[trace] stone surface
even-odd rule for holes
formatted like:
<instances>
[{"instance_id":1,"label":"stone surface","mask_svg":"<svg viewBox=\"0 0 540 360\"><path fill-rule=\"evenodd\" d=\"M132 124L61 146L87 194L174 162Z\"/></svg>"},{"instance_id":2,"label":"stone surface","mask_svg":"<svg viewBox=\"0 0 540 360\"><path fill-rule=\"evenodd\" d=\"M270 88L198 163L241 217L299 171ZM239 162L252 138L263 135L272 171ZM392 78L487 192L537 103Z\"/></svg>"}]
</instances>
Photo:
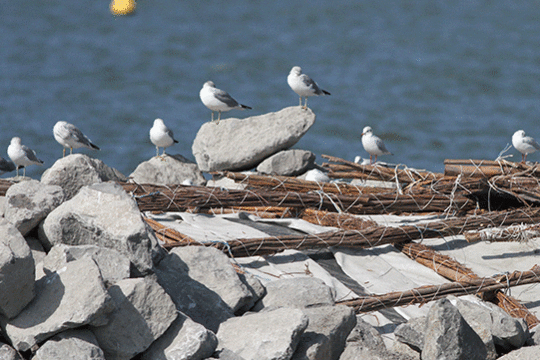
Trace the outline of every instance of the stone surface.
<instances>
[{"instance_id":1,"label":"stone surface","mask_svg":"<svg viewBox=\"0 0 540 360\"><path fill-rule=\"evenodd\" d=\"M214 352L218 342L216 336L210 331L203 326L193 321L183 313L179 312L178 316L165 333L155 341L152 344L143 354L141 360L195 360L204 359L211 356Z\"/></svg>"},{"instance_id":2,"label":"stone surface","mask_svg":"<svg viewBox=\"0 0 540 360\"><path fill-rule=\"evenodd\" d=\"M218 359L221 360L245 360L244 358L228 349L221 349L223 350L216 351L211 358L208 358L208 360Z\"/></svg>"},{"instance_id":3,"label":"stone surface","mask_svg":"<svg viewBox=\"0 0 540 360\"><path fill-rule=\"evenodd\" d=\"M188 276L199 282L218 294L229 307L235 312L250 303L253 303L253 296L245 284L240 280L229 259L223 252L213 247L193 246L186 247L178 247L169 252L177 255L188 267Z\"/></svg>"},{"instance_id":4,"label":"stone surface","mask_svg":"<svg viewBox=\"0 0 540 360\"><path fill-rule=\"evenodd\" d=\"M394 334L397 340L403 343L408 345L420 353L422 351L424 344L424 336L427 324L426 321L426 317L419 317L417 318L411 318L407 323L401 324L394 329Z\"/></svg>"},{"instance_id":5,"label":"stone surface","mask_svg":"<svg viewBox=\"0 0 540 360\"><path fill-rule=\"evenodd\" d=\"M32 358L32 360L56 360L60 359L81 360L106 360L103 352L99 347L96 339L94 335L91 331L83 329L78 330L69 330L61 333L53 337L47 341L40 347Z\"/></svg>"},{"instance_id":6,"label":"stone surface","mask_svg":"<svg viewBox=\"0 0 540 360\"><path fill-rule=\"evenodd\" d=\"M190 180L193 185L203 185L207 182L196 164L180 155L167 155L163 157L154 157L147 161L140 163L134 171L129 176L133 181L139 184L155 184L159 185L180 184Z\"/></svg>"},{"instance_id":7,"label":"stone surface","mask_svg":"<svg viewBox=\"0 0 540 360\"><path fill-rule=\"evenodd\" d=\"M153 261L158 262L164 255L164 250L158 245L158 241L154 233L143 219L134 199L127 194L120 185L113 183L100 183L82 188L78 194L70 200L65 202L49 214L39 227L39 237L46 249L50 249L54 244L81 245L95 245L116 250L129 258L137 271L134 275L146 274L150 273L153 266Z\"/></svg>"},{"instance_id":8,"label":"stone surface","mask_svg":"<svg viewBox=\"0 0 540 360\"><path fill-rule=\"evenodd\" d=\"M220 296L199 282L191 278L188 274L188 268L185 262L181 260L179 256L174 253L171 253L163 259L155 269L157 277L159 283L171 297L175 304L178 310L190 317L194 321L202 325L215 333L221 323L234 316L231 308L222 300Z\"/></svg>"},{"instance_id":9,"label":"stone surface","mask_svg":"<svg viewBox=\"0 0 540 360\"><path fill-rule=\"evenodd\" d=\"M158 338L165 332L177 316L176 309L171 299L157 282L149 278L122 279L108 290L117 308L109 317L109 322L105 325L90 328L96 337L101 348L105 353L107 360L122 359L130 359L135 355L144 351Z\"/></svg>"},{"instance_id":10,"label":"stone surface","mask_svg":"<svg viewBox=\"0 0 540 360\"><path fill-rule=\"evenodd\" d=\"M531 346L536 345L540 345L540 324L538 325L537 325L532 329L531 330L531 337L528 339L527 344Z\"/></svg>"},{"instance_id":11,"label":"stone surface","mask_svg":"<svg viewBox=\"0 0 540 360\"><path fill-rule=\"evenodd\" d=\"M26 237L25 239L31 251L35 264L37 264L43 260L47 254L44 249L39 239L31 237Z\"/></svg>"},{"instance_id":12,"label":"stone surface","mask_svg":"<svg viewBox=\"0 0 540 360\"><path fill-rule=\"evenodd\" d=\"M106 165L100 159L95 159L83 154L72 154L56 161L51 168L47 169L42 175L41 180L42 184L57 185L62 187L67 200L75 196L82 187L96 183L111 181L125 181L128 179L117 170Z\"/></svg>"},{"instance_id":13,"label":"stone surface","mask_svg":"<svg viewBox=\"0 0 540 360\"><path fill-rule=\"evenodd\" d=\"M228 349L246 359L268 360L273 359L287 360L291 358L299 342L301 337L308 325L308 318L300 309L281 308L261 313L252 313L239 317L232 318L221 324L217 335L219 342L218 347Z\"/></svg>"},{"instance_id":14,"label":"stone surface","mask_svg":"<svg viewBox=\"0 0 540 360\"><path fill-rule=\"evenodd\" d=\"M89 324L94 325L104 325L108 320L107 316L114 308L114 303L105 288L98 267L91 258L84 258L69 263L57 272L51 274L36 281L36 297L18 316L10 320L1 319L2 328L15 348L21 351L26 351L36 344L64 330Z\"/></svg>"},{"instance_id":15,"label":"stone surface","mask_svg":"<svg viewBox=\"0 0 540 360\"><path fill-rule=\"evenodd\" d=\"M16 228L4 219L0 219L0 313L9 318L13 317L20 313L23 309L34 298L35 270L35 266L31 251L24 238Z\"/></svg>"},{"instance_id":16,"label":"stone surface","mask_svg":"<svg viewBox=\"0 0 540 360\"><path fill-rule=\"evenodd\" d=\"M447 359L466 360L481 360L486 359L487 355L486 349L482 340L467 323L461 315L456 307L452 305L448 299L444 298L433 303L427 317L427 324L422 353L421 358L424 360Z\"/></svg>"},{"instance_id":17,"label":"stone surface","mask_svg":"<svg viewBox=\"0 0 540 360\"><path fill-rule=\"evenodd\" d=\"M295 149L290 150L283 150L273 155L266 159L257 166L257 171L264 174L283 176L297 176L314 167L315 163L316 155L310 151Z\"/></svg>"},{"instance_id":18,"label":"stone surface","mask_svg":"<svg viewBox=\"0 0 540 360\"><path fill-rule=\"evenodd\" d=\"M23 359L20 355L15 349L8 345L0 342L0 359L3 360L23 360Z\"/></svg>"},{"instance_id":19,"label":"stone surface","mask_svg":"<svg viewBox=\"0 0 540 360\"><path fill-rule=\"evenodd\" d=\"M311 306L330 305L334 305L334 295L331 289L321 280L317 278L307 277L302 277L298 278L273 280L265 285L267 293L254 307L253 310L258 311L266 307L284 307L301 308Z\"/></svg>"},{"instance_id":20,"label":"stone surface","mask_svg":"<svg viewBox=\"0 0 540 360\"><path fill-rule=\"evenodd\" d=\"M90 257L95 261L99 268L104 282L107 285L113 284L118 281L130 277L130 260L124 255L115 250L93 245L87 245L71 246L63 244L59 244L52 247L48 254L43 260L43 267L45 271L56 271L62 268L67 263L82 258L86 256Z\"/></svg>"},{"instance_id":21,"label":"stone surface","mask_svg":"<svg viewBox=\"0 0 540 360\"><path fill-rule=\"evenodd\" d=\"M274 113L270 113L241 120L231 118L220 121L219 125L209 122L203 124L197 134L192 147L193 154L200 169L205 172L225 170L237 171L250 169L255 167L266 158L280 151L292 147L309 129L315 123L315 115L310 109L306 110L296 106L286 108Z\"/></svg>"},{"instance_id":22,"label":"stone surface","mask_svg":"<svg viewBox=\"0 0 540 360\"><path fill-rule=\"evenodd\" d=\"M250 291L251 295L250 301L240 308L235 312L236 315L245 313L247 311L253 308L257 301L266 295L266 288L262 284L255 276L247 272L243 274L238 274L240 279L248 289Z\"/></svg>"},{"instance_id":23,"label":"stone surface","mask_svg":"<svg viewBox=\"0 0 540 360\"><path fill-rule=\"evenodd\" d=\"M36 227L50 212L61 204L64 200L64 193L61 187L56 185L47 185L35 180L31 180L18 183L11 186L6 193L6 204L4 217L18 229L23 236Z\"/></svg>"},{"instance_id":24,"label":"stone surface","mask_svg":"<svg viewBox=\"0 0 540 360\"><path fill-rule=\"evenodd\" d=\"M309 321L308 326L303 334L292 358L294 360L338 360L344 349L347 338L350 333L356 325L356 317L352 308L342 305L326 306L307 308L302 310L304 314L308 316Z\"/></svg>"},{"instance_id":25,"label":"stone surface","mask_svg":"<svg viewBox=\"0 0 540 360\"><path fill-rule=\"evenodd\" d=\"M498 360L536 360L540 359L540 346L531 346L529 347L524 347L513 351L505 355L498 358Z\"/></svg>"}]
</instances>

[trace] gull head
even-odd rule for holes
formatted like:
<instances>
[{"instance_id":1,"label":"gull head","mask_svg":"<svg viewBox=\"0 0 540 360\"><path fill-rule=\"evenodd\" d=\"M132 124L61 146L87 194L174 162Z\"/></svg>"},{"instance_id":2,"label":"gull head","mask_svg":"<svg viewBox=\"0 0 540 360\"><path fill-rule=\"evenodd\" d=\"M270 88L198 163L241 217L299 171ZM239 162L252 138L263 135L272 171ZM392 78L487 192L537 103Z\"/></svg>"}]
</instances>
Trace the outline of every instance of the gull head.
<instances>
[{"instance_id":1,"label":"gull head","mask_svg":"<svg viewBox=\"0 0 540 360\"><path fill-rule=\"evenodd\" d=\"M215 85L213 81L208 81L204 83L203 87L208 87L215 88Z\"/></svg>"},{"instance_id":2,"label":"gull head","mask_svg":"<svg viewBox=\"0 0 540 360\"><path fill-rule=\"evenodd\" d=\"M368 134L372 134L373 132L371 127L370 126L366 126L366 128L365 126L361 135L362 136Z\"/></svg>"},{"instance_id":3,"label":"gull head","mask_svg":"<svg viewBox=\"0 0 540 360\"><path fill-rule=\"evenodd\" d=\"M291 69L290 74L301 75L302 71L301 67L297 66L295 66Z\"/></svg>"},{"instance_id":4,"label":"gull head","mask_svg":"<svg viewBox=\"0 0 540 360\"><path fill-rule=\"evenodd\" d=\"M524 130L519 130L515 132L512 137L515 138L522 138L526 136L524 135L526 135Z\"/></svg>"},{"instance_id":5,"label":"gull head","mask_svg":"<svg viewBox=\"0 0 540 360\"><path fill-rule=\"evenodd\" d=\"M13 137L11 140L10 144L12 145L16 145L20 146L21 144L21 138L17 137Z\"/></svg>"},{"instance_id":6,"label":"gull head","mask_svg":"<svg viewBox=\"0 0 540 360\"><path fill-rule=\"evenodd\" d=\"M164 123L163 120L159 118L158 118L154 120L154 126L158 125L162 125L163 127Z\"/></svg>"}]
</instances>

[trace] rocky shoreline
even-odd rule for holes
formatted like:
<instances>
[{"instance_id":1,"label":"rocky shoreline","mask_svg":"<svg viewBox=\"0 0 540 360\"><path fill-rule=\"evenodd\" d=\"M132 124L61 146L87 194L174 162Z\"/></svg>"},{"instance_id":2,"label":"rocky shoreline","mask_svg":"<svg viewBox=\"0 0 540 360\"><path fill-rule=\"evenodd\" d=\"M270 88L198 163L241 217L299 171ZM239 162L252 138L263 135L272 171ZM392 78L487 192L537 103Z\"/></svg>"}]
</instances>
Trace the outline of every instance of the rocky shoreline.
<instances>
[{"instance_id":1,"label":"rocky shoreline","mask_svg":"<svg viewBox=\"0 0 540 360\"><path fill-rule=\"evenodd\" d=\"M140 211L140 196L125 190L125 183L164 185L180 184L199 192L207 183L200 168L207 172L257 168L259 174L307 177L306 172L320 168L311 152L290 149L315 121L314 113L295 107L255 119L248 127L238 123L248 120L223 119L218 126L210 122L202 127L192 147L198 164L194 164L179 155L155 157L141 164L128 178L96 159L77 154L60 159L44 173L40 181L29 179L11 179L4 197L0 197L0 359L201 359L245 360L278 359L344 360L361 359L536 359L540 357L540 333L522 318L513 317L496 305L473 296L458 298L449 296L430 303L425 315L396 322L389 333L366 321L365 314L343 304L342 293L348 290L326 271L306 266L303 272L290 270L287 276L275 276L263 270L262 257L253 255L251 266L212 246L166 246L160 234L144 220L150 215ZM244 188L247 184L216 176L207 186ZM266 223L253 230L252 238L260 231L289 232L293 230ZM229 141L219 132L241 134L246 144ZM323 224L305 231L327 231L335 228ZM229 221L231 229L221 228L224 233L240 225L242 218ZM297 252L282 254L293 263ZM391 183L379 183L380 187L394 191ZM208 242L226 243L217 235ZM277 135L272 126L286 130Z\"/></svg>"}]
</instances>

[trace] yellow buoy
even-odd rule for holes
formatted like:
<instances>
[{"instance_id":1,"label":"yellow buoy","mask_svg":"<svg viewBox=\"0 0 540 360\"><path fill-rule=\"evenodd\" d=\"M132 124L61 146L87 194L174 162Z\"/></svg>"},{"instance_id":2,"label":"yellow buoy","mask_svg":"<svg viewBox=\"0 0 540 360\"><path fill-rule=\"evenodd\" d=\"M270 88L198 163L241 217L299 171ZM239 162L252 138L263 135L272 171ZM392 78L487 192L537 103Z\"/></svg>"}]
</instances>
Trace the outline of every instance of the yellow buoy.
<instances>
[{"instance_id":1,"label":"yellow buoy","mask_svg":"<svg viewBox=\"0 0 540 360\"><path fill-rule=\"evenodd\" d=\"M126 15L130 14L134 12L136 7L136 3L135 0L112 0L110 4L110 10L113 15Z\"/></svg>"}]
</instances>

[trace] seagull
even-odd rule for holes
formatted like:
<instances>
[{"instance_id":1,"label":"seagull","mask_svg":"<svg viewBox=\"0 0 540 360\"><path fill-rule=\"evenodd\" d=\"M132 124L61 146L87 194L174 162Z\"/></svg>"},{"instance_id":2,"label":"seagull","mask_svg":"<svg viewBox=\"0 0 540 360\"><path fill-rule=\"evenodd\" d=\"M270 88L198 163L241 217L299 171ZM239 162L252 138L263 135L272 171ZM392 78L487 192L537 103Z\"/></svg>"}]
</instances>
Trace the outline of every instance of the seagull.
<instances>
[{"instance_id":1,"label":"seagull","mask_svg":"<svg viewBox=\"0 0 540 360\"><path fill-rule=\"evenodd\" d=\"M302 69L298 66L294 66L291 70L287 78L287 82L293 91L300 96L300 106L302 106L302 98L305 97L305 104L303 108L307 110L307 98L310 96L329 95L331 94L327 91L319 88L316 82L311 79L308 75L302 73Z\"/></svg>"},{"instance_id":2,"label":"seagull","mask_svg":"<svg viewBox=\"0 0 540 360\"><path fill-rule=\"evenodd\" d=\"M63 156L65 158L66 148L70 148L70 154L72 154L72 150L75 149L84 147L96 150L100 150L100 148L91 142L77 127L72 124L65 121L58 121L53 128L54 139L63 146Z\"/></svg>"},{"instance_id":3,"label":"seagull","mask_svg":"<svg viewBox=\"0 0 540 360\"><path fill-rule=\"evenodd\" d=\"M218 111L218 118L216 124L219 123L222 111L228 111L234 109L252 109L251 107L241 104L240 104L226 92L222 90L216 88L214 83L211 81L207 81L203 86L199 93L202 103L208 108L212 111L212 115L211 120L214 121L214 111Z\"/></svg>"},{"instance_id":4,"label":"seagull","mask_svg":"<svg viewBox=\"0 0 540 360\"><path fill-rule=\"evenodd\" d=\"M522 153L522 162L524 163L528 154L537 151L535 150L540 150L540 144L537 143L534 138L526 135L524 130L518 130L513 134L512 139L512 143L514 147L517 150Z\"/></svg>"},{"instance_id":5,"label":"seagull","mask_svg":"<svg viewBox=\"0 0 540 360\"><path fill-rule=\"evenodd\" d=\"M4 173L11 172L17 169L15 165L12 161L4 159L3 157L0 157L0 175L3 175Z\"/></svg>"},{"instance_id":6,"label":"seagull","mask_svg":"<svg viewBox=\"0 0 540 360\"><path fill-rule=\"evenodd\" d=\"M361 133L362 139L362 144L364 148L370 155L370 164L373 164L372 156L375 156L375 163L377 160L377 155L394 155L387 150L385 145L382 139L373 134L372 127L366 126L363 130L362 135Z\"/></svg>"},{"instance_id":7,"label":"seagull","mask_svg":"<svg viewBox=\"0 0 540 360\"><path fill-rule=\"evenodd\" d=\"M21 144L21 139L18 137L13 137L7 150L8 155L13 162L16 166L17 177L19 174L18 172L20 167L23 166L23 178L25 175L25 171L27 166L35 164L36 165L42 165L43 161L37 158L35 151L31 149L26 146Z\"/></svg>"},{"instance_id":8,"label":"seagull","mask_svg":"<svg viewBox=\"0 0 540 360\"><path fill-rule=\"evenodd\" d=\"M156 146L156 157L160 156L159 155L159 147L163 147L163 152L162 157L165 156L165 148L170 146L174 144L179 142L174 139L173 132L165 125L162 119L158 118L154 120L153 126L150 130L149 134L151 142Z\"/></svg>"}]
</instances>

